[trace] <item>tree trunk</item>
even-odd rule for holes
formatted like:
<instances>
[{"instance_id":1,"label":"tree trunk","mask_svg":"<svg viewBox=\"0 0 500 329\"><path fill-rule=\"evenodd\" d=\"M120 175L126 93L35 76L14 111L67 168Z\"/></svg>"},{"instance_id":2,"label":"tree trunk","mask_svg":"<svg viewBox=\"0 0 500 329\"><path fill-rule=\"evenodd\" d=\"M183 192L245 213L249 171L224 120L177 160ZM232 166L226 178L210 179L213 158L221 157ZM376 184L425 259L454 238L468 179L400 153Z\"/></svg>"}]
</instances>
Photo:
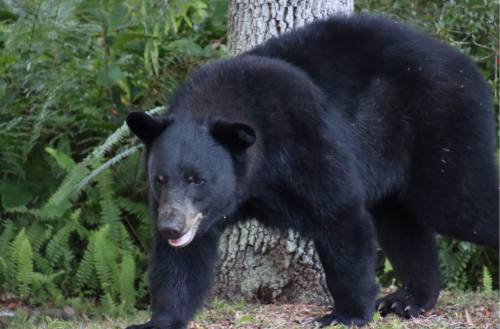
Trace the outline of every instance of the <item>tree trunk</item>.
<instances>
[{"instance_id":1,"label":"tree trunk","mask_svg":"<svg viewBox=\"0 0 500 329\"><path fill-rule=\"evenodd\" d=\"M220 247L221 260L212 293L212 298L233 301L242 300L270 303L277 301L295 303L331 304L332 300L326 286L322 265L311 241L306 241L290 230L286 236L262 227L255 219L227 229L223 234ZM235 55L261 43L267 39L284 33L319 18L323 18L336 13L351 13L354 0L230 0L228 16L228 55Z\"/></svg>"}]
</instances>

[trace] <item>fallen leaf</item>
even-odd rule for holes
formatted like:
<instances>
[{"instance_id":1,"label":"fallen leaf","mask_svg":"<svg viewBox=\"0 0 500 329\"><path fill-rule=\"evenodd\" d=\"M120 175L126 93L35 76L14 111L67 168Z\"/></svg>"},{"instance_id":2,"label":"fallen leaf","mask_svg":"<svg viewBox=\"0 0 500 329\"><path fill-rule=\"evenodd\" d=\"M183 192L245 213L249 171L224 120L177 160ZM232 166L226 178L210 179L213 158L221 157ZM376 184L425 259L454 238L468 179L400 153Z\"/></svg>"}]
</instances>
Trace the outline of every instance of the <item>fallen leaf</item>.
<instances>
[{"instance_id":1,"label":"fallen leaf","mask_svg":"<svg viewBox=\"0 0 500 329\"><path fill-rule=\"evenodd\" d=\"M0 299L3 301L8 301L16 298L17 296L13 293L8 291L4 293L0 296Z\"/></svg>"},{"instance_id":2,"label":"fallen leaf","mask_svg":"<svg viewBox=\"0 0 500 329\"><path fill-rule=\"evenodd\" d=\"M474 322L473 322L471 317L468 311L466 309L465 312L465 316L467 323L467 324L472 325L474 325Z\"/></svg>"}]
</instances>

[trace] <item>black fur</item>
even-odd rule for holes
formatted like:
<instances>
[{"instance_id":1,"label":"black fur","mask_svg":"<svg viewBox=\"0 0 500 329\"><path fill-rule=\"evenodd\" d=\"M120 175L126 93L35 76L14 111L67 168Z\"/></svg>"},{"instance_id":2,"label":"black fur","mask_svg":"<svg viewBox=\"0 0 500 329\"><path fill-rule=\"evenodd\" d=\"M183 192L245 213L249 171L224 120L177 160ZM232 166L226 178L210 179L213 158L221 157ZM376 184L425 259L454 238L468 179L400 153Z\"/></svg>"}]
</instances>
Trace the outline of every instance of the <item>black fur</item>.
<instances>
[{"instance_id":1,"label":"black fur","mask_svg":"<svg viewBox=\"0 0 500 329\"><path fill-rule=\"evenodd\" d=\"M214 62L197 70L178 90L165 118L151 121L142 113L130 114L127 120L133 132L146 142L148 173L152 188L151 205L154 221L158 218L158 208L175 206L181 214L192 208L204 215L193 241L182 248L173 248L155 227L155 247L151 260L150 286L153 314L150 322L130 328L184 328L209 291L221 232L228 224L255 217L265 225L283 230L291 228L314 241L324 267L328 286L335 302L333 313L318 320L324 326L336 321L348 325L361 325L370 321L376 308L408 317L435 306L440 287L435 238L437 233L499 249L499 197L495 159L494 119L489 89L471 60L448 46L408 27L383 18L353 15L327 19L271 40L239 56ZM376 302L377 287L374 272L376 238L404 284L398 291ZM158 183L159 175L166 179ZM160 220L168 224L167 216Z\"/></svg>"}]
</instances>

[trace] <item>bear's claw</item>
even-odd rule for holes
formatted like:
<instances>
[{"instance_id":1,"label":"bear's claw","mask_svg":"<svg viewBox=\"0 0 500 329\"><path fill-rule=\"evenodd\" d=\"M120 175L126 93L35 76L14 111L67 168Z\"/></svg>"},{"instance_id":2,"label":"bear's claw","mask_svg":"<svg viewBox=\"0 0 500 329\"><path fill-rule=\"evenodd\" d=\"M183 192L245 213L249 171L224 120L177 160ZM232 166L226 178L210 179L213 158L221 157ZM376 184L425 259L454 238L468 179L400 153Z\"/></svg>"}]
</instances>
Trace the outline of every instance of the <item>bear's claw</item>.
<instances>
[{"instance_id":1,"label":"bear's claw","mask_svg":"<svg viewBox=\"0 0 500 329\"><path fill-rule=\"evenodd\" d=\"M433 307L435 302L423 298L419 298L413 294L406 294L402 292L396 292L385 297L381 298L376 301L376 309L383 317L391 313L394 313L404 318L417 317L422 314L427 310Z\"/></svg>"},{"instance_id":2,"label":"bear's claw","mask_svg":"<svg viewBox=\"0 0 500 329\"><path fill-rule=\"evenodd\" d=\"M315 319L312 324L314 326L315 323L319 323L321 328L328 326L333 326L341 324L350 327L361 326L366 324L371 321L371 319L365 318L360 318L339 314L334 311L333 312L322 317Z\"/></svg>"}]
</instances>

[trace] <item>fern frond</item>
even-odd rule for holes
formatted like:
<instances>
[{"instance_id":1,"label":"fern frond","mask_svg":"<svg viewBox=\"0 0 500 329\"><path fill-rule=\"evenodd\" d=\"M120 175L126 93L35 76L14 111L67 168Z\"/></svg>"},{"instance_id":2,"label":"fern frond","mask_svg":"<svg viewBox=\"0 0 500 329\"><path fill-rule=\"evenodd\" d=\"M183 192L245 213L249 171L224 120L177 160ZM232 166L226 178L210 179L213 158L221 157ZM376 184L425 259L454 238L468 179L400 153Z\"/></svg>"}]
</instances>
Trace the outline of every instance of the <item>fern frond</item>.
<instances>
[{"instance_id":1,"label":"fern frond","mask_svg":"<svg viewBox=\"0 0 500 329\"><path fill-rule=\"evenodd\" d=\"M462 289L466 287L467 283L467 276L465 275L465 271L476 248L473 244L466 242L454 240L447 238L440 238L439 244L440 246L439 255L441 263L441 271L445 284L452 284Z\"/></svg>"},{"instance_id":2,"label":"fern frond","mask_svg":"<svg viewBox=\"0 0 500 329\"><path fill-rule=\"evenodd\" d=\"M121 127L116 130L103 144L95 149L82 163L91 164L95 163L95 159L99 159L103 157L103 154L109 150L112 147L121 141L124 137L128 136L130 131L125 122ZM76 189L80 190L97 176L104 170L112 165L121 161L125 158L137 152L143 146L141 145L134 146L116 155L92 171L77 185ZM161 106L146 112L150 115L156 114L166 110L166 107Z\"/></svg>"},{"instance_id":3,"label":"fern frond","mask_svg":"<svg viewBox=\"0 0 500 329\"><path fill-rule=\"evenodd\" d=\"M143 157L141 157L141 152L136 152L125 158L114 166L114 173L115 181L116 193L122 195L129 195L131 190L137 190L137 181L143 182L144 180L142 176L144 172L143 167L141 164Z\"/></svg>"},{"instance_id":4,"label":"fern frond","mask_svg":"<svg viewBox=\"0 0 500 329\"><path fill-rule=\"evenodd\" d=\"M492 294L493 292L492 284L493 280L491 275L490 272L486 266L483 266L483 291L488 294Z\"/></svg>"},{"instance_id":5,"label":"fern frond","mask_svg":"<svg viewBox=\"0 0 500 329\"><path fill-rule=\"evenodd\" d=\"M18 289L20 293L22 300L28 296L30 289L29 285L32 283L33 271L33 256L32 252L31 245L28 238L25 236L21 243L17 260L17 272L16 279L18 283Z\"/></svg>"},{"instance_id":6,"label":"fern frond","mask_svg":"<svg viewBox=\"0 0 500 329\"><path fill-rule=\"evenodd\" d=\"M74 265L72 263L75 257L74 253L73 252L68 245L62 248L62 254L61 258L62 262L61 262L59 267L65 270L66 272L71 273L73 272L73 267Z\"/></svg>"},{"instance_id":7,"label":"fern frond","mask_svg":"<svg viewBox=\"0 0 500 329\"><path fill-rule=\"evenodd\" d=\"M116 260L118 256L118 251L107 239L110 226L106 225L95 233L92 239L91 249L93 256L95 268L103 290L108 294L115 295L113 288L117 288L112 283L118 284L117 280L113 281L113 277L117 277L119 275L113 275L118 273L116 265Z\"/></svg>"},{"instance_id":8,"label":"fern frond","mask_svg":"<svg viewBox=\"0 0 500 329\"><path fill-rule=\"evenodd\" d=\"M103 144L95 149L83 162L87 163L94 158L102 158L103 154L108 151L108 150L119 142L125 137L129 135L130 131L127 126L125 122L122 126L115 131ZM167 109L165 107L161 106L146 112L150 115L157 114Z\"/></svg>"},{"instance_id":9,"label":"fern frond","mask_svg":"<svg viewBox=\"0 0 500 329\"><path fill-rule=\"evenodd\" d=\"M47 240L46 234L45 233L50 230L43 224L37 221L38 222L34 222L28 230L27 235L31 243L33 252L38 252L42 246Z\"/></svg>"},{"instance_id":10,"label":"fern frond","mask_svg":"<svg viewBox=\"0 0 500 329\"><path fill-rule=\"evenodd\" d=\"M76 166L76 164L72 158L65 154L59 151L49 147L45 147L45 151L49 154L54 158L61 168L69 172L70 171Z\"/></svg>"},{"instance_id":11,"label":"fern frond","mask_svg":"<svg viewBox=\"0 0 500 329\"><path fill-rule=\"evenodd\" d=\"M119 280L120 290L120 297L121 301L126 303L126 305L130 307L135 304L135 299L136 295L134 287L135 273L135 264L132 256L126 253L123 258L120 268Z\"/></svg>"},{"instance_id":12,"label":"fern frond","mask_svg":"<svg viewBox=\"0 0 500 329\"><path fill-rule=\"evenodd\" d=\"M63 298L61 291L55 286L54 281L55 278L65 273L63 270L56 272L50 275L45 275L37 272L33 273L33 277L32 279L34 287L35 285L40 286L44 286L51 296L56 298L56 300L64 300L64 296Z\"/></svg>"},{"instance_id":13,"label":"fern frond","mask_svg":"<svg viewBox=\"0 0 500 329\"><path fill-rule=\"evenodd\" d=\"M57 277L65 273L64 269L55 273L53 273L49 275L45 275L41 273L35 272L33 274L33 281L37 281L43 284L48 284L52 282Z\"/></svg>"},{"instance_id":14,"label":"fern frond","mask_svg":"<svg viewBox=\"0 0 500 329\"><path fill-rule=\"evenodd\" d=\"M54 266L60 256L63 255L63 251L64 247L68 245L69 241L68 240L70 233L75 230L78 223L78 219L81 213L81 209L77 209L71 216L69 222L60 229L58 231L52 238L47 245L46 252L46 259L48 259L51 265Z\"/></svg>"},{"instance_id":15,"label":"fern frond","mask_svg":"<svg viewBox=\"0 0 500 329\"><path fill-rule=\"evenodd\" d=\"M141 149L143 145L138 145L132 147L129 149L118 154L101 165L88 174L77 186L76 189L79 190L83 189L86 185L90 182L104 170L117 163L121 161L125 158L135 153Z\"/></svg>"},{"instance_id":16,"label":"fern frond","mask_svg":"<svg viewBox=\"0 0 500 329\"><path fill-rule=\"evenodd\" d=\"M75 280L73 286L74 291L80 291L84 284L88 284L88 281L91 275L93 268L94 261L92 252L89 243L89 247L84 252L83 258L78 267L77 271L75 275Z\"/></svg>"},{"instance_id":17,"label":"fern frond","mask_svg":"<svg viewBox=\"0 0 500 329\"><path fill-rule=\"evenodd\" d=\"M149 209L146 203L137 203L127 198L121 197L119 197L115 200L118 205L121 208L129 213L136 215L137 217L141 222L142 223L147 224L150 222L149 215Z\"/></svg>"},{"instance_id":18,"label":"fern frond","mask_svg":"<svg viewBox=\"0 0 500 329\"><path fill-rule=\"evenodd\" d=\"M115 203L114 196L113 183L113 179L111 170L109 169L104 169L98 177L97 181L98 181L97 187L99 191L100 195L101 217L102 215L101 223L109 225L109 234L117 243L120 239L121 215L120 209Z\"/></svg>"},{"instance_id":19,"label":"fern frond","mask_svg":"<svg viewBox=\"0 0 500 329\"><path fill-rule=\"evenodd\" d=\"M39 217L40 221L45 222L57 221L59 219L66 213L66 211L70 209L73 205L69 200L63 200L58 204L51 204L48 202L43 205L42 208L29 210L27 211L31 214ZM19 208L15 210L19 212Z\"/></svg>"},{"instance_id":20,"label":"fern frond","mask_svg":"<svg viewBox=\"0 0 500 329\"><path fill-rule=\"evenodd\" d=\"M134 246L134 239L132 238L127 230L124 225L121 225L120 230L120 239L118 242L118 246L122 254L133 254L135 255L139 250L135 244Z\"/></svg>"},{"instance_id":21,"label":"fern frond","mask_svg":"<svg viewBox=\"0 0 500 329\"><path fill-rule=\"evenodd\" d=\"M161 107L157 107L148 111L146 111L147 114L152 116L158 114L162 112L164 112L168 109L167 108L166 106L159 106Z\"/></svg>"},{"instance_id":22,"label":"fern frond","mask_svg":"<svg viewBox=\"0 0 500 329\"><path fill-rule=\"evenodd\" d=\"M80 181L89 173L89 170L84 163L80 163L72 169L64 179L58 190L52 195L47 204L54 205L60 205L64 201L70 199L74 194Z\"/></svg>"},{"instance_id":23,"label":"fern frond","mask_svg":"<svg viewBox=\"0 0 500 329\"><path fill-rule=\"evenodd\" d=\"M148 291L149 282L148 281L149 273L147 269L146 271L144 271L140 277L138 288L136 294L138 299L139 298L140 299L147 295Z\"/></svg>"},{"instance_id":24,"label":"fern frond","mask_svg":"<svg viewBox=\"0 0 500 329\"><path fill-rule=\"evenodd\" d=\"M49 262L37 252L34 252L33 257L33 259L35 263L37 269L42 271L42 273L47 275L53 272L53 268Z\"/></svg>"},{"instance_id":25,"label":"fern frond","mask_svg":"<svg viewBox=\"0 0 500 329\"><path fill-rule=\"evenodd\" d=\"M125 123L121 127L116 130L103 144L95 149L83 162L89 162L93 159L98 158L102 158L105 152L106 152L112 147L121 141L125 137L129 135L130 131Z\"/></svg>"},{"instance_id":26,"label":"fern frond","mask_svg":"<svg viewBox=\"0 0 500 329\"><path fill-rule=\"evenodd\" d=\"M3 255L7 255L10 246L10 242L14 236L15 229L14 224L12 221L4 221L6 222L2 223L4 226L3 231L0 235L0 256Z\"/></svg>"},{"instance_id":27,"label":"fern frond","mask_svg":"<svg viewBox=\"0 0 500 329\"><path fill-rule=\"evenodd\" d=\"M14 240L10 245L10 258L12 262L16 262L18 259L22 243L26 238L26 233L25 228L22 228L20 232L19 232Z\"/></svg>"},{"instance_id":28,"label":"fern frond","mask_svg":"<svg viewBox=\"0 0 500 329\"><path fill-rule=\"evenodd\" d=\"M0 288L2 288L8 279L7 266L7 264L5 260L0 255Z\"/></svg>"}]
</instances>

